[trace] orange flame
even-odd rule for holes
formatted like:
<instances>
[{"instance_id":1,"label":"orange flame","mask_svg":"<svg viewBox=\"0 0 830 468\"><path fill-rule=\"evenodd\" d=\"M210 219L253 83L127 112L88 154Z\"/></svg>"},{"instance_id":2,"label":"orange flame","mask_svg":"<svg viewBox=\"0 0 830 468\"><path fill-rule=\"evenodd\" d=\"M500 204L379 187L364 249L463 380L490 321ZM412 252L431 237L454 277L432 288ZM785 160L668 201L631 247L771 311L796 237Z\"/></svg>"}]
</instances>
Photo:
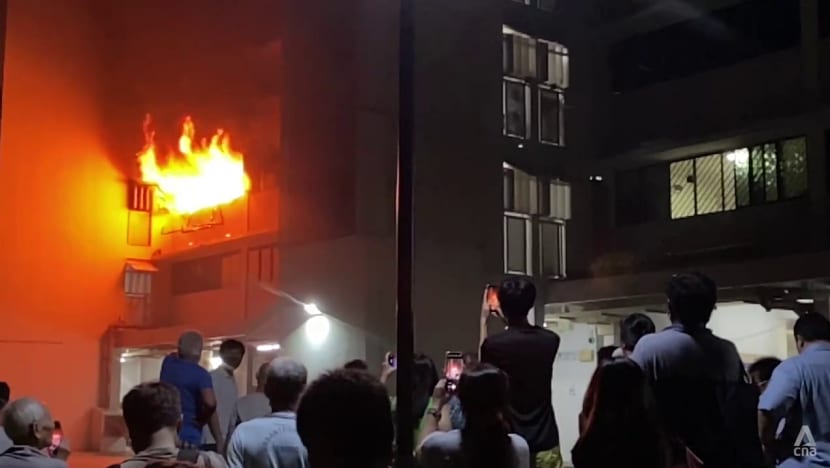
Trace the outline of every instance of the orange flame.
<instances>
[{"instance_id":1,"label":"orange flame","mask_svg":"<svg viewBox=\"0 0 830 468\"><path fill-rule=\"evenodd\" d=\"M195 126L190 116L185 118L178 144L179 154L170 154L165 165L160 165L157 156L157 150L154 140L154 133L150 128L151 122L149 114L144 123L146 145L138 155L142 181L158 186L156 202L158 207L165 208L172 213L185 215L232 202L244 196L250 190L250 180L244 169L243 155L231 148L229 135L219 128L208 143L204 138L199 145L194 146Z\"/></svg>"}]
</instances>

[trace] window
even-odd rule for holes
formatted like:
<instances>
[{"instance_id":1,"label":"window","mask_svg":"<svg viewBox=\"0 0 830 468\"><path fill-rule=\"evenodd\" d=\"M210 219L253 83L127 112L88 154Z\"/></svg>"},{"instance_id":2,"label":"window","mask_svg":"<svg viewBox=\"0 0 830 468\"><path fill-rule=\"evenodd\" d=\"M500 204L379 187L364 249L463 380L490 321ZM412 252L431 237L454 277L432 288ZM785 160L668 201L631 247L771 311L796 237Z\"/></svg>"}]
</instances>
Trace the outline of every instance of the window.
<instances>
[{"instance_id":1,"label":"window","mask_svg":"<svg viewBox=\"0 0 830 468\"><path fill-rule=\"evenodd\" d=\"M504 121L504 133L508 136L525 139L529 138L530 98L530 93L529 86L522 82L509 79L505 79L503 83L503 91L504 101L503 105Z\"/></svg>"},{"instance_id":2,"label":"window","mask_svg":"<svg viewBox=\"0 0 830 468\"><path fill-rule=\"evenodd\" d=\"M784 198L793 198L801 196L807 192L808 186L807 170L806 149L806 138L802 137L783 141L781 144L781 163L780 167L781 177L782 194Z\"/></svg>"},{"instance_id":3,"label":"window","mask_svg":"<svg viewBox=\"0 0 830 468\"><path fill-rule=\"evenodd\" d=\"M511 137L525 139L538 138L540 142L557 145L564 145L564 91L569 85L569 62L568 49L562 44L533 38L504 26L503 31L503 98L504 134ZM532 129L537 133L533 136Z\"/></svg>"},{"instance_id":4,"label":"window","mask_svg":"<svg viewBox=\"0 0 830 468\"><path fill-rule=\"evenodd\" d=\"M548 89L539 87L539 140L544 143L552 144L560 146L564 145L563 113L564 101L564 93L557 89Z\"/></svg>"},{"instance_id":5,"label":"window","mask_svg":"<svg viewBox=\"0 0 830 468\"><path fill-rule=\"evenodd\" d=\"M504 256L505 272L511 274L532 275L532 261L531 257L532 247L532 240L531 221L530 216L526 215L505 213L504 218Z\"/></svg>"},{"instance_id":6,"label":"window","mask_svg":"<svg viewBox=\"0 0 830 468\"><path fill-rule=\"evenodd\" d=\"M510 274L532 275L536 272L544 276L560 278L565 276L565 233L566 221L571 218L570 197L570 185L564 181L540 179L505 164L503 171L504 193L504 272ZM536 254L538 261L538 267L534 267L533 259Z\"/></svg>"},{"instance_id":7,"label":"window","mask_svg":"<svg viewBox=\"0 0 830 468\"><path fill-rule=\"evenodd\" d=\"M689 20L676 23L661 29L648 32L622 40L610 48L608 58L612 74L611 79L614 91L623 92L634 90L656 83L681 78L706 71L728 66L766 54L797 47L801 38L801 17L799 2L774 0L749 0Z\"/></svg>"},{"instance_id":8,"label":"window","mask_svg":"<svg viewBox=\"0 0 830 468\"><path fill-rule=\"evenodd\" d=\"M806 138L800 137L776 142L772 142L671 163L669 175L672 219L729 211L742 207L795 198L804 195L808 189L806 150Z\"/></svg>"},{"instance_id":9,"label":"window","mask_svg":"<svg viewBox=\"0 0 830 468\"><path fill-rule=\"evenodd\" d=\"M550 220L540 220L539 224L540 234L540 256L541 274L546 277L561 278L565 278L565 223L562 221Z\"/></svg>"},{"instance_id":10,"label":"window","mask_svg":"<svg viewBox=\"0 0 830 468\"><path fill-rule=\"evenodd\" d=\"M181 261L173 264L171 273L172 285L172 294L181 295L219 289L236 284L241 275L239 254L214 255L213 256L192 260Z\"/></svg>"}]
</instances>

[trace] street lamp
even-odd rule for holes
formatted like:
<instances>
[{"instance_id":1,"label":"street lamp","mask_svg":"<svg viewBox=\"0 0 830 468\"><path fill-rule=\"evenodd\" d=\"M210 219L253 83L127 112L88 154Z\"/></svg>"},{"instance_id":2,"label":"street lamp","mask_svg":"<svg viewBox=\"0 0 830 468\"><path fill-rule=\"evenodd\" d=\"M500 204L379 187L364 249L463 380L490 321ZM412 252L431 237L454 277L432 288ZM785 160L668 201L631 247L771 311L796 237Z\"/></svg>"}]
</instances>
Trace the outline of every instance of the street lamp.
<instances>
[{"instance_id":1,"label":"street lamp","mask_svg":"<svg viewBox=\"0 0 830 468\"><path fill-rule=\"evenodd\" d=\"M307 303L299 300L296 297L285 291L264 283L260 283L260 287L264 290L278 297L284 298L301 307L309 317L305 323L305 332L308 340L313 346L318 346L326 340L330 331L330 321L322 312L316 304L312 302Z\"/></svg>"}]
</instances>

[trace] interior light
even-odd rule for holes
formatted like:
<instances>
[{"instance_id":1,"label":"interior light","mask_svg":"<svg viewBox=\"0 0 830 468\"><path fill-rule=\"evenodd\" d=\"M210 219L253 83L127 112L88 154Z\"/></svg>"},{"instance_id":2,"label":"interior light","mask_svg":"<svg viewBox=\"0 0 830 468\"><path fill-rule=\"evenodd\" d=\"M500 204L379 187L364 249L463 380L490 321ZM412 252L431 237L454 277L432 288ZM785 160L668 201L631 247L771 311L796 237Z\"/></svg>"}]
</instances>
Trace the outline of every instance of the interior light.
<instances>
[{"instance_id":1,"label":"interior light","mask_svg":"<svg viewBox=\"0 0 830 468\"><path fill-rule=\"evenodd\" d=\"M126 363L127 359L127 358L122 355L120 358L120 363Z\"/></svg>"},{"instance_id":2,"label":"interior light","mask_svg":"<svg viewBox=\"0 0 830 468\"><path fill-rule=\"evenodd\" d=\"M209 358L209 363L211 370L215 370L221 366L223 362L221 357L219 356L213 356Z\"/></svg>"},{"instance_id":3,"label":"interior light","mask_svg":"<svg viewBox=\"0 0 830 468\"><path fill-rule=\"evenodd\" d=\"M225 236L225 238L231 238L231 234L230 233L226 233Z\"/></svg>"},{"instance_id":4,"label":"interior light","mask_svg":"<svg viewBox=\"0 0 830 468\"><path fill-rule=\"evenodd\" d=\"M321 315L322 315L322 313L316 304L313 303L303 304L304 311L310 315L314 316Z\"/></svg>"},{"instance_id":5,"label":"interior light","mask_svg":"<svg viewBox=\"0 0 830 468\"><path fill-rule=\"evenodd\" d=\"M815 300L811 298L800 298L796 300L797 303L802 304L814 304Z\"/></svg>"},{"instance_id":6,"label":"interior light","mask_svg":"<svg viewBox=\"0 0 830 468\"><path fill-rule=\"evenodd\" d=\"M524 148L524 144L522 143L520 143L517 145L519 149L523 149Z\"/></svg>"},{"instance_id":7,"label":"interior light","mask_svg":"<svg viewBox=\"0 0 830 468\"><path fill-rule=\"evenodd\" d=\"M313 345L320 345L326 340L330 331L330 321L325 315L314 315L305 322L305 331L308 341Z\"/></svg>"},{"instance_id":8,"label":"interior light","mask_svg":"<svg viewBox=\"0 0 830 468\"><path fill-rule=\"evenodd\" d=\"M280 350L281 348L280 344L276 343L270 343L266 344L262 344L255 347L258 352L270 352Z\"/></svg>"}]
</instances>

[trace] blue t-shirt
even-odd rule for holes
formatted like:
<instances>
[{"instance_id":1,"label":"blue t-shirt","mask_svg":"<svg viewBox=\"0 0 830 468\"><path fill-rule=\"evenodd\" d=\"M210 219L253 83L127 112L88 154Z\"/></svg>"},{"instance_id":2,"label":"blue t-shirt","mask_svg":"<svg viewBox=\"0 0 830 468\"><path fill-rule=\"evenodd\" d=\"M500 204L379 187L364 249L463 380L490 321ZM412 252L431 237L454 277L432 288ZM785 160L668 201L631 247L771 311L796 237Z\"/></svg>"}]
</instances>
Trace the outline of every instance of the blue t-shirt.
<instances>
[{"instance_id":1,"label":"blue t-shirt","mask_svg":"<svg viewBox=\"0 0 830 468\"><path fill-rule=\"evenodd\" d=\"M180 435L181 440L198 446L201 442L202 436L202 424L196 420L202 405L201 390L212 389L212 381L209 372L196 363L180 359L174 353L164 358L160 374L160 381L173 385L179 390L181 402L183 420Z\"/></svg>"}]
</instances>

